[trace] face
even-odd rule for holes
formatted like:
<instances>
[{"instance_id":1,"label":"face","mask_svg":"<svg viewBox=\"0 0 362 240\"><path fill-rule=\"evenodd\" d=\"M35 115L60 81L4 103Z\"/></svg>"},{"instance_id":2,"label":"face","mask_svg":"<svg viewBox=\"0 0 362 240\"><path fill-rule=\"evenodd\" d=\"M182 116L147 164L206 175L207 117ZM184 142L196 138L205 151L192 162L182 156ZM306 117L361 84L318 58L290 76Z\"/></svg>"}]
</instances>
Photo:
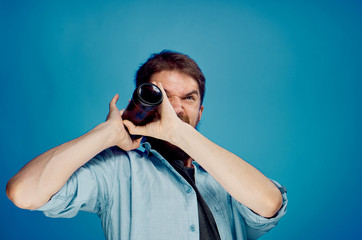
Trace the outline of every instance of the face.
<instances>
[{"instance_id":1,"label":"face","mask_svg":"<svg viewBox=\"0 0 362 240\"><path fill-rule=\"evenodd\" d=\"M203 110L203 106L200 106L201 102L199 90L197 82L191 77L177 71L162 71L151 75L150 81L160 82L165 90L166 94L178 117L185 122L192 125L195 129L200 120ZM186 160L190 158L183 150L165 141L153 138L147 137L147 140L151 145L155 149L167 160Z\"/></svg>"},{"instance_id":2,"label":"face","mask_svg":"<svg viewBox=\"0 0 362 240\"><path fill-rule=\"evenodd\" d=\"M166 94L178 117L185 122L191 125L195 128L200 121L203 110L203 106L199 106L201 102L199 88L197 82L191 77L185 74L181 73L177 71L162 71L151 75L150 81L160 82L165 90Z\"/></svg>"}]
</instances>

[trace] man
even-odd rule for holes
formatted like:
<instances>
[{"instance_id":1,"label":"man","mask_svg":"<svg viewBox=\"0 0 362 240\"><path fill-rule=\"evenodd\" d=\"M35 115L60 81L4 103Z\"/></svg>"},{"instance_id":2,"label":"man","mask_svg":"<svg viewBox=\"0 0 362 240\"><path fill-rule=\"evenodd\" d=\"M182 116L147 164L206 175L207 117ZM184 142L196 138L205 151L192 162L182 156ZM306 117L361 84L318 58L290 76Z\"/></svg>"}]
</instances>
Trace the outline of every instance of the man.
<instances>
[{"instance_id":1,"label":"man","mask_svg":"<svg viewBox=\"0 0 362 240\"><path fill-rule=\"evenodd\" d=\"M196 63L186 55L170 51L163 51L153 55L141 66L136 75L136 83L149 82L156 84L162 91L164 99L159 109L158 119L144 126L136 126L121 117L123 111L119 111L116 106L118 94L110 101L108 119L83 136L48 151L32 160L11 179L7 186L7 196L20 208L41 210L49 217L73 217L81 210L95 213L100 217L105 235L108 239L255 239L270 230L285 213L287 200L284 188L277 183L270 180L250 164L207 139L195 129L202 116L205 78ZM141 143L141 139L133 140L129 134L147 136L143 151L137 149Z\"/></svg>"}]
</instances>

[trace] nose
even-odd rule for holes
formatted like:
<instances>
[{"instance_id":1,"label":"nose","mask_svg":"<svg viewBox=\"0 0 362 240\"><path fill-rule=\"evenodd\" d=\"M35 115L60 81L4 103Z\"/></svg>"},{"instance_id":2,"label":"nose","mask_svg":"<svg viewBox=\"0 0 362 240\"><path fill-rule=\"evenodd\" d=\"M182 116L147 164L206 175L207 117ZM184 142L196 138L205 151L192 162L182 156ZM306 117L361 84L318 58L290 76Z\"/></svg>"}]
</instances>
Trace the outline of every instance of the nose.
<instances>
[{"instance_id":1,"label":"nose","mask_svg":"<svg viewBox=\"0 0 362 240\"><path fill-rule=\"evenodd\" d=\"M169 98L169 100L177 115L178 114L179 114L183 112L182 104L180 98L176 97L173 97Z\"/></svg>"}]
</instances>

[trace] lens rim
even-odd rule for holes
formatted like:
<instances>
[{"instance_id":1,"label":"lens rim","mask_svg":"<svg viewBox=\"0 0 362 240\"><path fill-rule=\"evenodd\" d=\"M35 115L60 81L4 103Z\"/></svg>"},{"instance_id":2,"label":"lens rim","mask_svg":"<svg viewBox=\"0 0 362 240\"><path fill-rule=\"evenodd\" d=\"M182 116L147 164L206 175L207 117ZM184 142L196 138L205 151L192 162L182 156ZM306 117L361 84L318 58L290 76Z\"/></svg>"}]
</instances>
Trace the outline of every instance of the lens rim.
<instances>
[{"instance_id":1,"label":"lens rim","mask_svg":"<svg viewBox=\"0 0 362 240\"><path fill-rule=\"evenodd\" d=\"M136 91L140 101L142 102L142 104L150 106L154 106L158 105L162 102L163 98L163 95L161 90L157 85L150 83L143 83L137 87ZM143 86L144 87L146 86L151 86L155 88L159 91L160 95L161 96L159 100L155 102L150 102L142 98L142 94L141 94Z\"/></svg>"}]
</instances>

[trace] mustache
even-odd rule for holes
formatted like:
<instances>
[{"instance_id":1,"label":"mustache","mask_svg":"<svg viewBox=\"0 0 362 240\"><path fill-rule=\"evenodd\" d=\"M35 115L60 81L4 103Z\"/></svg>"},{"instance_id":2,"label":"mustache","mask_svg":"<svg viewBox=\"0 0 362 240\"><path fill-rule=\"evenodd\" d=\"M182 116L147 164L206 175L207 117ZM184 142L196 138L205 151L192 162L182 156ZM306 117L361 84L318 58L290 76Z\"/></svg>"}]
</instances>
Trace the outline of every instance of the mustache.
<instances>
[{"instance_id":1,"label":"mustache","mask_svg":"<svg viewBox=\"0 0 362 240\"><path fill-rule=\"evenodd\" d=\"M191 124L190 120L188 116L183 114L184 113L179 113L178 112L177 117L186 123L190 124L191 126ZM154 118L154 120L162 118L161 117L159 112L158 112L156 112Z\"/></svg>"},{"instance_id":2,"label":"mustache","mask_svg":"<svg viewBox=\"0 0 362 240\"><path fill-rule=\"evenodd\" d=\"M188 116L186 116L181 113L182 114L177 114L177 117L183 121L189 124L190 124L190 120L189 120Z\"/></svg>"}]
</instances>

